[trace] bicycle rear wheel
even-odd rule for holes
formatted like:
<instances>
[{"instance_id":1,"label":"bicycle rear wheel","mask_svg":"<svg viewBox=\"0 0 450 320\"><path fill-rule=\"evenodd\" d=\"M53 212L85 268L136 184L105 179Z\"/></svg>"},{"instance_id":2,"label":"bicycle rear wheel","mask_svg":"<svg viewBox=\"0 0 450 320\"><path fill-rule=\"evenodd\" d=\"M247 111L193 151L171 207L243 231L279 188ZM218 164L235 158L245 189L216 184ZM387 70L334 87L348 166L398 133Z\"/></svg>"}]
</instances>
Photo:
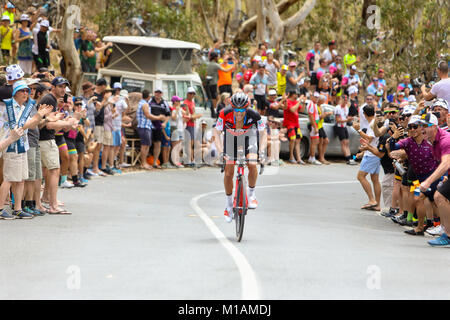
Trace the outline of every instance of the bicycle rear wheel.
<instances>
[{"instance_id":1,"label":"bicycle rear wheel","mask_svg":"<svg viewBox=\"0 0 450 320\"><path fill-rule=\"evenodd\" d=\"M245 177L239 177L238 187L236 191L236 205L234 209L234 215L236 226L236 238L239 243L242 238L244 229L245 217L247 212L246 187L244 181Z\"/></svg>"}]
</instances>

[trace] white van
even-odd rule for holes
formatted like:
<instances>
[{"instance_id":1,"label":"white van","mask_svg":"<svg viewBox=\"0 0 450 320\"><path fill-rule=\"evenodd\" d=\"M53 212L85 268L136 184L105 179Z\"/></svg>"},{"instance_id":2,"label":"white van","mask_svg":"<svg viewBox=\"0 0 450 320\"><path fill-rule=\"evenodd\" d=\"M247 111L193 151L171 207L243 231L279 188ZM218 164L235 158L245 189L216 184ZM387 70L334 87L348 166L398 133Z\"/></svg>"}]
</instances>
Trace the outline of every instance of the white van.
<instances>
[{"instance_id":1,"label":"white van","mask_svg":"<svg viewBox=\"0 0 450 320\"><path fill-rule=\"evenodd\" d=\"M114 47L110 60L107 66L99 70L96 78L105 78L112 86L116 82L120 82L123 88L131 92L141 91L146 89L153 93L153 90L159 87L163 89L163 97L168 102L173 95L179 96L184 99L187 94L187 88L191 86L195 88L196 92L196 107L204 109L206 102L206 95L203 88L201 79L197 73L192 71L192 56L193 50L200 50L201 46L195 43L163 38L134 36L108 36L103 38L104 43L112 42ZM85 80L89 79L89 74L84 75Z\"/></svg>"}]
</instances>

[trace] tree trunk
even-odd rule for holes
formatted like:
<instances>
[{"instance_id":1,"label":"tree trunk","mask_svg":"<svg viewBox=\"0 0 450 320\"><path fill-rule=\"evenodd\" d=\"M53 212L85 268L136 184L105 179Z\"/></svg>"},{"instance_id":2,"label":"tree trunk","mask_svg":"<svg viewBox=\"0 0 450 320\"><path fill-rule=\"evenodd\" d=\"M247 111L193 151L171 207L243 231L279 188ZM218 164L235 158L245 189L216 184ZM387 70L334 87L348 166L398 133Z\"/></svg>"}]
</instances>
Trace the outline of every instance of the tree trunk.
<instances>
[{"instance_id":1,"label":"tree trunk","mask_svg":"<svg viewBox=\"0 0 450 320\"><path fill-rule=\"evenodd\" d=\"M242 23L238 31L234 36L233 43L238 46L240 42L243 42L248 40L251 33L256 29L257 23L257 16L256 14ZM279 3L276 6L278 14L280 15L286 11L294 4L300 0L284 0ZM254 5L254 0L250 1L247 1Z\"/></svg>"},{"instance_id":2,"label":"tree trunk","mask_svg":"<svg viewBox=\"0 0 450 320\"><path fill-rule=\"evenodd\" d=\"M76 95L79 87L82 74L81 64L80 59L73 40L74 27L77 19L79 23L80 17L77 17L77 10L75 6L80 6L80 0L72 0L68 1L66 0L64 8L66 8L62 24L62 28L59 40L59 44L60 50L65 62L66 70L66 76L71 84L71 91Z\"/></svg>"},{"instance_id":3,"label":"tree trunk","mask_svg":"<svg viewBox=\"0 0 450 320\"><path fill-rule=\"evenodd\" d=\"M257 12L257 39L258 43L262 43L264 41L265 37L266 22L266 18L264 14L264 0L256 0Z\"/></svg>"},{"instance_id":4,"label":"tree trunk","mask_svg":"<svg viewBox=\"0 0 450 320\"><path fill-rule=\"evenodd\" d=\"M209 23L204 10L203 4L203 0L201 0L199 1L200 5L200 13L203 19L205 26L207 32L212 41L214 42L216 39L217 38L215 34L212 33Z\"/></svg>"},{"instance_id":5,"label":"tree trunk","mask_svg":"<svg viewBox=\"0 0 450 320\"><path fill-rule=\"evenodd\" d=\"M235 0L235 5L233 13L233 16L230 22L229 29L231 34L235 34L239 28L240 19L240 15L242 10L241 4L241 0Z\"/></svg>"}]
</instances>

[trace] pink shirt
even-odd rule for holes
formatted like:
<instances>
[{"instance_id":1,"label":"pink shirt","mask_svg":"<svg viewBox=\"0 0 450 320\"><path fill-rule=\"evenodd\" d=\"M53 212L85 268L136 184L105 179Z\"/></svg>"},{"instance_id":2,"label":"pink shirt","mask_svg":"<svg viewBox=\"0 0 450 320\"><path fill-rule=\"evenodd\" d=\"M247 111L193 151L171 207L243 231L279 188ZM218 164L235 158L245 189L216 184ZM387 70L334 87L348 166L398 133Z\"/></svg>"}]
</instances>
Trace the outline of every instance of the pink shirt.
<instances>
[{"instance_id":1,"label":"pink shirt","mask_svg":"<svg viewBox=\"0 0 450 320\"><path fill-rule=\"evenodd\" d=\"M433 144L433 152L435 159L439 162L441 162L442 156L450 154L450 133L438 127L438 131L436 135L435 140Z\"/></svg>"}]
</instances>

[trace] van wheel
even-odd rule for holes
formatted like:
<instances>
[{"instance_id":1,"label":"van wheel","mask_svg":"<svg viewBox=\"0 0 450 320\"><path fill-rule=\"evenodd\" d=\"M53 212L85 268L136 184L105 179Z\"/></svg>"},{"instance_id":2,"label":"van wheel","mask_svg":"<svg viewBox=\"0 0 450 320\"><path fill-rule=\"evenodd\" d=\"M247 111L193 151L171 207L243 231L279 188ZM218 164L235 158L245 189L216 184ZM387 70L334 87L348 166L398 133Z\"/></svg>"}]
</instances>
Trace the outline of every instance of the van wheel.
<instances>
[{"instance_id":1,"label":"van wheel","mask_svg":"<svg viewBox=\"0 0 450 320\"><path fill-rule=\"evenodd\" d=\"M309 142L307 138L303 137L301 140L300 145L300 155L302 159L306 159L308 157L309 153Z\"/></svg>"}]
</instances>

